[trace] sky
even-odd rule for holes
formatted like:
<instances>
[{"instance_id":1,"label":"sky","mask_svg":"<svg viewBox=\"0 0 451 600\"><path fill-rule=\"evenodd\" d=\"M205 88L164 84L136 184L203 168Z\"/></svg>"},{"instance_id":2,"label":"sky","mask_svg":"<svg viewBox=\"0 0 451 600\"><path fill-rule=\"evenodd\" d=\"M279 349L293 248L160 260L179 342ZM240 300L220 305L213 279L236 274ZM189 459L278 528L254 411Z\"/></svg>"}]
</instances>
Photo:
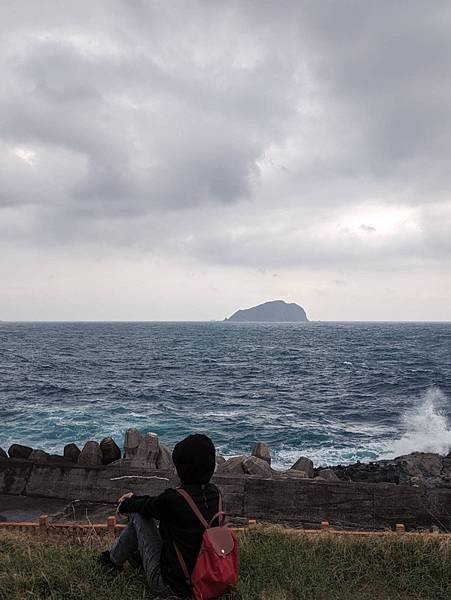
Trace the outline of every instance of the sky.
<instances>
[{"instance_id":1,"label":"sky","mask_svg":"<svg viewBox=\"0 0 451 600\"><path fill-rule=\"evenodd\" d=\"M178 0L75 0L55 1L1 0L0 13L0 320L221 320L238 309L279 298L302 305L311 320L451 320L451 4L447 1L277 0Z\"/></svg>"}]
</instances>

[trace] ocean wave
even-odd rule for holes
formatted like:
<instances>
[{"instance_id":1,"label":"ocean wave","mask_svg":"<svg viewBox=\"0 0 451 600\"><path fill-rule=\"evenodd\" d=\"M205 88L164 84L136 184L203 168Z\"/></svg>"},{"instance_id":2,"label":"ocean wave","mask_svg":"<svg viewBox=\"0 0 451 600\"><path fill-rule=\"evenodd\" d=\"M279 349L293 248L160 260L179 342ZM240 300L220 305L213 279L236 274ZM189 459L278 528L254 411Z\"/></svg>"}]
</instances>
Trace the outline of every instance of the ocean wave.
<instances>
[{"instance_id":1,"label":"ocean wave","mask_svg":"<svg viewBox=\"0 0 451 600\"><path fill-rule=\"evenodd\" d=\"M391 458L416 451L423 452L432 452L446 455L451 450L451 425L445 411L450 408L451 400L438 388L429 388L415 406L403 415L402 420L406 430L400 439L395 440L384 458Z\"/></svg>"}]
</instances>

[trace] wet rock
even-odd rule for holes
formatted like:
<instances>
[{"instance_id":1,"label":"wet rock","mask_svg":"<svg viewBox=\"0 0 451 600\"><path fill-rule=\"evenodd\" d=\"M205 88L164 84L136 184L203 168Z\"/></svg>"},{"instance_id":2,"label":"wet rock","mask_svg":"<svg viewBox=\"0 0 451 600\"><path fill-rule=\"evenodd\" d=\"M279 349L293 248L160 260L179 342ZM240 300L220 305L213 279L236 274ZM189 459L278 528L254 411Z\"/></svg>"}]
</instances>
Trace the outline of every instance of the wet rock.
<instances>
[{"instance_id":1,"label":"wet rock","mask_svg":"<svg viewBox=\"0 0 451 600\"><path fill-rule=\"evenodd\" d=\"M300 457L291 467L292 470L297 470L302 471L306 474L308 478L314 478L314 469L312 460L306 457Z\"/></svg>"},{"instance_id":2,"label":"wet rock","mask_svg":"<svg viewBox=\"0 0 451 600\"><path fill-rule=\"evenodd\" d=\"M325 469L319 469L318 473L315 479L320 479L328 481L339 481L338 477L333 470L334 469L327 468L323 468Z\"/></svg>"},{"instance_id":3,"label":"wet rock","mask_svg":"<svg viewBox=\"0 0 451 600\"><path fill-rule=\"evenodd\" d=\"M76 463L78 462L78 459L81 452L80 448L74 443L70 443L66 445L65 445L63 453L64 457L71 462Z\"/></svg>"},{"instance_id":4,"label":"wet rock","mask_svg":"<svg viewBox=\"0 0 451 600\"><path fill-rule=\"evenodd\" d=\"M218 454L216 454L216 465L220 465L226 462L226 460L222 455Z\"/></svg>"},{"instance_id":5,"label":"wet rock","mask_svg":"<svg viewBox=\"0 0 451 600\"><path fill-rule=\"evenodd\" d=\"M413 452L413 453L395 458L394 462L398 464L403 472L410 477L435 478L440 477L443 467L443 457L437 454L433 453Z\"/></svg>"},{"instance_id":6,"label":"wet rock","mask_svg":"<svg viewBox=\"0 0 451 600\"><path fill-rule=\"evenodd\" d=\"M93 466L97 465L101 465L102 461L102 454L99 443L95 441L89 441L85 443L85 444L78 458L78 464L85 465Z\"/></svg>"},{"instance_id":7,"label":"wet rock","mask_svg":"<svg viewBox=\"0 0 451 600\"><path fill-rule=\"evenodd\" d=\"M135 428L130 428L126 430L124 442L125 454L125 459L132 459L137 454L138 448L143 438L140 432Z\"/></svg>"},{"instance_id":8,"label":"wet rock","mask_svg":"<svg viewBox=\"0 0 451 600\"><path fill-rule=\"evenodd\" d=\"M259 458L255 456L251 456L242 461L242 466L245 473L251 475L256 475L264 478L271 477L273 473L271 468L267 461L263 459Z\"/></svg>"},{"instance_id":9,"label":"wet rock","mask_svg":"<svg viewBox=\"0 0 451 600\"><path fill-rule=\"evenodd\" d=\"M156 468L156 464L159 451L159 441L157 433L148 432L141 440L135 454L131 460L131 466L137 468L143 468L152 470Z\"/></svg>"},{"instance_id":10,"label":"wet rock","mask_svg":"<svg viewBox=\"0 0 451 600\"><path fill-rule=\"evenodd\" d=\"M106 437L101 440L100 444L100 448L102 453L102 464L107 465L121 458L121 450L115 442L111 437Z\"/></svg>"},{"instance_id":11,"label":"wet rock","mask_svg":"<svg viewBox=\"0 0 451 600\"><path fill-rule=\"evenodd\" d=\"M0 447L0 459L6 459L8 458L8 454Z\"/></svg>"},{"instance_id":12,"label":"wet rock","mask_svg":"<svg viewBox=\"0 0 451 600\"><path fill-rule=\"evenodd\" d=\"M33 450L33 448L18 444L12 444L8 451L10 458L24 459L28 459Z\"/></svg>"},{"instance_id":13,"label":"wet rock","mask_svg":"<svg viewBox=\"0 0 451 600\"><path fill-rule=\"evenodd\" d=\"M400 466L389 461L377 461L367 464L358 462L348 466L337 466L331 467L339 479L343 481L350 481L370 483L391 483L400 484L401 470Z\"/></svg>"},{"instance_id":14,"label":"wet rock","mask_svg":"<svg viewBox=\"0 0 451 600\"><path fill-rule=\"evenodd\" d=\"M245 472L243 467L243 463L248 457L243 455L241 456L233 457L227 460L221 464L217 466L217 474L232 475L243 475Z\"/></svg>"},{"instance_id":15,"label":"wet rock","mask_svg":"<svg viewBox=\"0 0 451 600\"><path fill-rule=\"evenodd\" d=\"M171 469L175 469L172 460L172 452L170 448L166 445L160 442L159 447L158 455L156 461L156 469L164 469L168 470Z\"/></svg>"},{"instance_id":16,"label":"wet rock","mask_svg":"<svg viewBox=\"0 0 451 600\"><path fill-rule=\"evenodd\" d=\"M267 443L263 442L257 442L254 446L251 454L256 457L265 461L271 466L271 455L269 447Z\"/></svg>"},{"instance_id":17,"label":"wet rock","mask_svg":"<svg viewBox=\"0 0 451 600\"><path fill-rule=\"evenodd\" d=\"M36 463L47 463L50 455L46 452L42 450L38 449L34 449L30 454L28 458L30 460Z\"/></svg>"}]
</instances>

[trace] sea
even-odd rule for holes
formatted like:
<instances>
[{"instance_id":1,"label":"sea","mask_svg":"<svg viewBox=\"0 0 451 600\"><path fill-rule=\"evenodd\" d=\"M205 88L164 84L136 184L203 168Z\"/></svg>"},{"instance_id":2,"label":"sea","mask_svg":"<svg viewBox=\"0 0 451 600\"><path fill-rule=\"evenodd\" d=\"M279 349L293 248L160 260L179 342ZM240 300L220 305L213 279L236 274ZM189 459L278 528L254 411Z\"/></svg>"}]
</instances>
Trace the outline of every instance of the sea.
<instances>
[{"instance_id":1,"label":"sea","mask_svg":"<svg viewBox=\"0 0 451 600\"><path fill-rule=\"evenodd\" d=\"M7 450L14 441L58 454L69 441L79 445L111 435L122 446L125 429L132 427L156 433L170 446L192 432L204 432L212 438L219 452L226 456L249 453L255 441L265 441L270 445L275 468L287 468L301 455L310 457L316 465L330 465L389 458L414 451L448 452L451 447L451 323L378 323L322 322L271 324L216 322L0 322L0 446Z\"/></svg>"}]
</instances>

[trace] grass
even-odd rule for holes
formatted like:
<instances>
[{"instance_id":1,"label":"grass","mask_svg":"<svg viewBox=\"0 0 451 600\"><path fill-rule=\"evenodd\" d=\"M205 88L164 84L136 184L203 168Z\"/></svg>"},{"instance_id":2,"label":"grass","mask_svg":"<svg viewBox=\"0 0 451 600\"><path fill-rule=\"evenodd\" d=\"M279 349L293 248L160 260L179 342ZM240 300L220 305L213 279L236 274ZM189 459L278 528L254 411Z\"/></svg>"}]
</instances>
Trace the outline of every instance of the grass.
<instances>
[{"instance_id":1,"label":"grass","mask_svg":"<svg viewBox=\"0 0 451 600\"><path fill-rule=\"evenodd\" d=\"M234 600L426 600L451 600L451 542L442 538L414 535L357 538L353 537L340 538L324 535L313 537L302 535L290 535L280 530L256 528L241 534L241 580ZM0 535L0 600L46 599L57 600L137 600L145 597L144 579L135 571L129 568L113 578L105 575L95 562L100 543L91 541L80 544L43 543L5 533Z\"/></svg>"}]
</instances>

